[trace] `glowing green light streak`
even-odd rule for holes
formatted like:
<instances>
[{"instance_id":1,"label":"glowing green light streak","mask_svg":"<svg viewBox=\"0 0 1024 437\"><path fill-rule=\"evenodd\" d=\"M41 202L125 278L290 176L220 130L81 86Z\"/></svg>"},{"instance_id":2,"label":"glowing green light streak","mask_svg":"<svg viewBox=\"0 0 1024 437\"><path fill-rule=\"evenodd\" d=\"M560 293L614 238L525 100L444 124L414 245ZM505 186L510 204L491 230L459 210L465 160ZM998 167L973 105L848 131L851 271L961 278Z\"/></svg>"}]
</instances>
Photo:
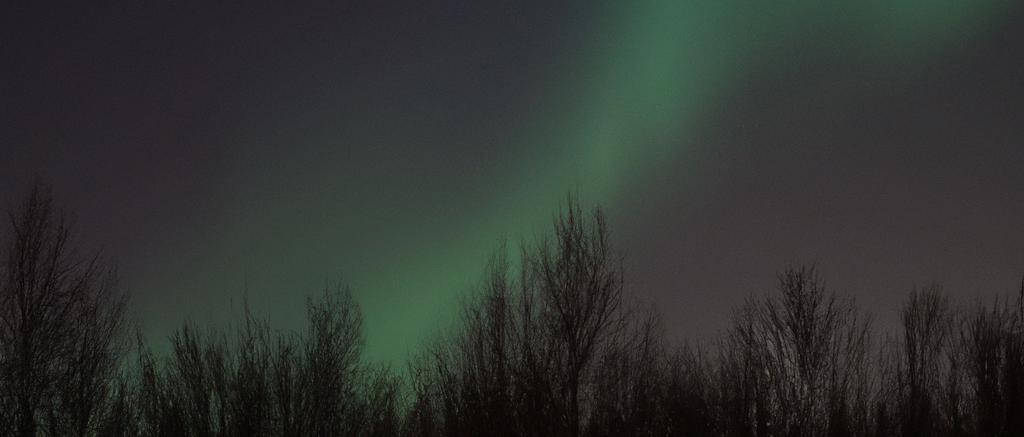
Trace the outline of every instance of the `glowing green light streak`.
<instances>
[{"instance_id":1,"label":"glowing green light streak","mask_svg":"<svg viewBox=\"0 0 1024 437\"><path fill-rule=\"evenodd\" d=\"M509 181L508 190L480 209L501 213L481 216L464 233L431 245L432 249L410 255L401 270L409 275L386 282L385 290L405 290L405 310L364 299L369 321L407 319L408 325L383 327L385 322L370 322L371 351L387 357L404 357L404 347L416 343L393 341L424 333L423 326L431 326L451 300L437 298L438 293L457 293L478 276L499 235L525 235L548 224L552 209L574 185L586 201L611 205L621 196L644 187L629 186L630 175L661 170L659 162L670 161L687 148L677 138L699 120L702 109L744 71L744 67L769 47L799 43L799 39L852 36L860 53L848 53L879 65L897 62L912 65L952 43L962 43L991 21L1008 2L992 1L854 1L838 4L820 1L763 2L731 1L677 1L625 2L611 12L616 27L606 30L597 71L578 71L575 79L583 88L581 102L553 102L551 113L538 115L550 123L541 132L561 132L561 136L529 136L525 139L545 146L517 178Z\"/></svg>"},{"instance_id":2,"label":"glowing green light streak","mask_svg":"<svg viewBox=\"0 0 1024 437\"><path fill-rule=\"evenodd\" d=\"M567 190L578 189L584 204L614 205L623 196L644 188L641 175L669 170L664 163L678 162L689 146L680 139L701 120L702 112L755 62L760 61L774 49L819 38L842 39L836 47L851 48L857 52L841 54L881 68L894 63L913 66L952 44L963 44L989 25L1010 2L994 0L897 1L703 1L676 0L620 3L608 9L605 24L580 59L566 60L571 66L562 83L552 84L550 105L526 116L535 120L536 131L520 133L518 140L533 152L516 167L499 194L468 209L468 215L453 216L450 223L420 227L416 217L406 217L378 225L359 223L363 230L383 225L402 228L379 230L379 240L351 239L351 249L338 241L345 238L342 232L324 236L320 232L330 224L316 224L317 232L286 227L276 230L243 217L239 240L256 239L246 263L253 271L268 268L259 258L271 253L310 253L309 244L317 245L313 262L324 269L338 268L352 279L353 292L366 314L368 353L375 358L404 359L408 351L452 320L454 297L480 277L482 267L502 236L507 236L512 250L520 237L548 227L553 208L562 201ZM339 206L321 206L324 217L372 216L364 211L339 212ZM308 258L274 267L284 272L308 269ZM388 187L375 187L358 199L385 198L392 194ZM295 221L286 207L264 219L269 222ZM429 200L412 200L408 214L430 210ZM337 254L349 250L364 250L363 260L353 260ZM247 217L265 213L256 208L242 214ZM308 278L314 292L321 278ZM329 197L312 202L332 203Z\"/></svg>"}]
</instances>

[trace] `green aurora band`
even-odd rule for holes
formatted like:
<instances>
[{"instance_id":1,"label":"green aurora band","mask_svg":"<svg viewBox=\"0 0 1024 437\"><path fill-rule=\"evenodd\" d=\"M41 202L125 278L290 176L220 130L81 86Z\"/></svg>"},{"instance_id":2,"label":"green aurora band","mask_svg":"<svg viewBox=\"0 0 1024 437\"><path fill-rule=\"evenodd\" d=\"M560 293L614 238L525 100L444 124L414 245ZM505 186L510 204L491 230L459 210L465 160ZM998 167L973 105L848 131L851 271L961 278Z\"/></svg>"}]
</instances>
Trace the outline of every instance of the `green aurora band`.
<instances>
[{"instance_id":1,"label":"green aurora band","mask_svg":"<svg viewBox=\"0 0 1024 437\"><path fill-rule=\"evenodd\" d=\"M702 1L635 1L602 6L589 50L578 59L565 60L564 83L547 84L550 102L529 115L530 132L501 133L511 141L530 145L527 157L516 157L507 174L498 175L486 198L456 199L402 192L402 184L375 179L372 174L347 175L341 183L332 175L320 156L239 158L256 162L255 167L285 166L289 178L237 182L238 197L221 226L226 231L212 239L223 242L223 249L206 261L205 272L238 272L229 279L219 278L221 285L239 291L243 275L256 310L268 311L277 326L298 328L304 315L304 300L294 298L323 288L324 276L350 284L366 318L368 354L373 358L402 360L453 319L457 296L475 284L487 259L505 236L513 253L520 238L548 228L552 214L569 190L578 190L583 204L600 204L611 209L626 196L645 189L644 176L670 171L696 172L700 169L669 169L662 164L687 153L687 133L700 123L703 111L755 66L768 62L773 50L814 41L852 63L883 71L892 66L914 69L942 51L965 49L1013 3L991 0L897 1ZM311 141L335 148L357 141L401 144L401 132L387 138L344 138L308 133L314 137L292 141ZM291 297L271 297L270 290L293 290ZM217 283L218 278L199 275L195 284ZM312 186L345 186L338 189L303 189ZM307 169L312 176L290 179ZM362 205L358 210L343 206Z\"/></svg>"}]
</instances>

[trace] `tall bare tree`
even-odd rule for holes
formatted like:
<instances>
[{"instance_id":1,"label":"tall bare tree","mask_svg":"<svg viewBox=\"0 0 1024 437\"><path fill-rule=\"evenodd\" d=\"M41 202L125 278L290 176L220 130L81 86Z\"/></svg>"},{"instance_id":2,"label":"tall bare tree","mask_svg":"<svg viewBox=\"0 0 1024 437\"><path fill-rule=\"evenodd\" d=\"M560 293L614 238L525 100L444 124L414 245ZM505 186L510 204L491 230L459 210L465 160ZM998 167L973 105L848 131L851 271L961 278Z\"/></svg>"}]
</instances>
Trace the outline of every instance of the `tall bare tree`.
<instances>
[{"instance_id":1,"label":"tall bare tree","mask_svg":"<svg viewBox=\"0 0 1024 437\"><path fill-rule=\"evenodd\" d=\"M900 359L897 364L897 380L895 386L900 392L899 416L902 437L935 435L944 420L940 406L947 391L948 385L955 376L950 373L958 370L952 352L954 320L948 299L936 285L919 291L915 290L911 292L909 300L901 312L903 331Z\"/></svg>"},{"instance_id":2,"label":"tall bare tree","mask_svg":"<svg viewBox=\"0 0 1024 437\"><path fill-rule=\"evenodd\" d=\"M980 436L1018 436L1024 434L1024 320L1020 319L1018 309L1007 300L997 301L989 308L981 307L963 324L964 351L967 357L967 369L974 400L975 432Z\"/></svg>"},{"instance_id":3,"label":"tall bare tree","mask_svg":"<svg viewBox=\"0 0 1024 437\"><path fill-rule=\"evenodd\" d=\"M834 436L859 434L867 422L860 407L866 404L867 359L869 338L867 320L859 315L851 300L844 300L829 292L813 267L790 268L779 275L776 295L763 300L751 300L735 314L723 367L725 371L726 405L732 405L730 419L737 435Z\"/></svg>"},{"instance_id":4,"label":"tall bare tree","mask_svg":"<svg viewBox=\"0 0 1024 437\"><path fill-rule=\"evenodd\" d=\"M63 214L54 208L49 188L37 180L16 211L10 214L3 244L5 258L0 279L0 427L10 435L33 437L41 432L53 435L89 435L95 430L118 366L127 348L126 295L118 285L115 271L99 254L81 255L73 248L69 223Z\"/></svg>"},{"instance_id":5,"label":"tall bare tree","mask_svg":"<svg viewBox=\"0 0 1024 437\"><path fill-rule=\"evenodd\" d=\"M363 328L363 317L348 288L339 285L333 290L327 288L319 299L310 298L308 302L309 331L305 339L303 360L299 376L300 399L296 410L301 435L308 436L356 435L359 418L355 416L357 383L360 375L360 359L365 343Z\"/></svg>"},{"instance_id":6,"label":"tall bare tree","mask_svg":"<svg viewBox=\"0 0 1024 437\"><path fill-rule=\"evenodd\" d=\"M522 246L517 279L509 277L510 263L503 246L489 263L481 286L463 301L459 326L435 343L413 366L415 400L407 422L410 432L419 434L511 436L581 436L590 422L628 426L652 409L640 406L654 397L642 392L655 386L652 379L661 362L651 357L662 352L654 319L635 320L623 290L623 279L619 260L611 249L606 224L600 209L587 216L571 196L565 209L555 217L554 231ZM620 371L629 373L631 379L615 385L603 378ZM630 416L627 422L616 418L623 414ZM594 414L599 403L603 413Z\"/></svg>"},{"instance_id":7,"label":"tall bare tree","mask_svg":"<svg viewBox=\"0 0 1024 437\"><path fill-rule=\"evenodd\" d=\"M549 358L553 394L563 432L570 437L578 437L591 411L594 399L594 377L601 356L622 341L631 321L628 302L625 296L621 261L612 250L606 221L600 209L595 209L589 217L585 217L576 199L570 196L566 207L555 219L553 236L541 239L531 250L524 252L524 291L527 301L536 302L535 319L528 324L539 329L539 346L553 353Z\"/></svg>"}]
</instances>

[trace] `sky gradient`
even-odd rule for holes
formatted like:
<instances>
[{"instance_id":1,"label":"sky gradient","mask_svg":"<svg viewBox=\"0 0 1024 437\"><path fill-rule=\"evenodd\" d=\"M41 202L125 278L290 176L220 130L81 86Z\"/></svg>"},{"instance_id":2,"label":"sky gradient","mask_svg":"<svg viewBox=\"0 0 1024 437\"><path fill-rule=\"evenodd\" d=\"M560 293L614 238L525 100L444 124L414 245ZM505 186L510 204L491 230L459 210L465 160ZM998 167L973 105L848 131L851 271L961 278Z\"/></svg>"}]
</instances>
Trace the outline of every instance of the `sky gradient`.
<instances>
[{"instance_id":1,"label":"sky gradient","mask_svg":"<svg viewBox=\"0 0 1024 437\"><path fill-rule=\"evenodd\" d=\"M35 173L53 185L57 201L74 214L84 249L100 248L117 264L145 333L157 343L185 318L225 324L247 290L254 308L282 328L301 328L305 318L305 297L336 281L350 285L366 316L368 349L373 357L399 360L452 318L458 295L477 282L488 257L505 237L513 245L549 228L553 214L570 190L606 211L626 269L628 287L661 311L671 339L700 339L715 335L745 296L770 290L777 270L796 264L815 262L831 288L853 294L884 328L895 320L897 307L913 287L937 282L966 303L1017 290L1024 270L1024 10L1015 1L952 1L621 2L312 2L305 6L261 5L22 5L1 15L0 194L9 205L23 193Z\"/></svg>"}]
</instances>

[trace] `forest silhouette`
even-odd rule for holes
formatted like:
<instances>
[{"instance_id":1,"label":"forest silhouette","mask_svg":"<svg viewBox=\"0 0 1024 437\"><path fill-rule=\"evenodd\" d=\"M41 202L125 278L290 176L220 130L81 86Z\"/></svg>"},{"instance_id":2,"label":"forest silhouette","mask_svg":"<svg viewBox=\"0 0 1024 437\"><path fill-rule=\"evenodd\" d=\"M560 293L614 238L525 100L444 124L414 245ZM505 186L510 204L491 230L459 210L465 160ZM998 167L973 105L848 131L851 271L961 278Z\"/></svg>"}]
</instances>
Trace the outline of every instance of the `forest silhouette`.
<instances>
[{"instance_id":1,"label":"forest silhouette","mask_svg":"<svg viewBox=\"0 0 1024 437\"><path fill-rule=\"evenodd\" d=\"M725 335L701 345L673 346L664 335L660 315L625 289L621 259L612 246L602 210L582 208L572 194L555 214L552 229L513 250L502 244L489 261L479 283L460 300L457 323L438 333L400 369L365 358L363 316L347 287L339 283L309 297L306 332L279 331L245 306L244 316L227 326L200 326L187 321L170 334L170 353L158 357L130 321L127 292L119 285L111 261L98 254L83 254L73 247L70 223L42 182L37 181L6 218L0 245L0 436L553 436L557 437L638 436L1024 436L1024 286L993 302L969 307L953 302L937 285L910 290L901 310L898 333L877 333L851 297L833 292L812 265L781 269L771 292L752 296L734 310Z\"/></svg>"}]
</instances>

